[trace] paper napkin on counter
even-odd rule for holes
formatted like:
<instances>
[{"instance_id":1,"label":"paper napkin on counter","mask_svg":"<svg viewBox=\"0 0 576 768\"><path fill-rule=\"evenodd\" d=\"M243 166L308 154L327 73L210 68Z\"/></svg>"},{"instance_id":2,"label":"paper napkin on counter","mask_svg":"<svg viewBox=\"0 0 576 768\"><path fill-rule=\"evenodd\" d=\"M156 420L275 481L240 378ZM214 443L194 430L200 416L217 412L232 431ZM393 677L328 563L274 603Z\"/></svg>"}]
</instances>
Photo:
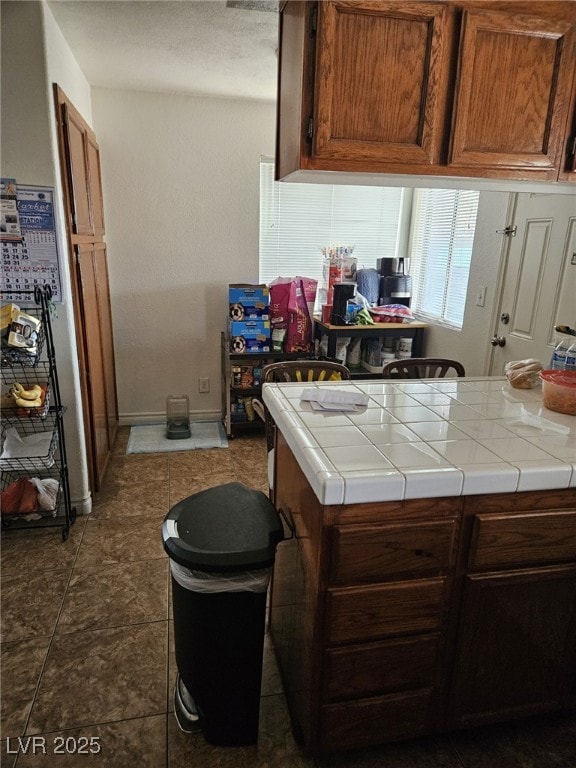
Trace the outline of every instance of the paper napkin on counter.
<instances>
[{"instance_id":1,"label":"paper napkin on counter","mask_svg":"<svg viewBox=\"0 0 576 768\"><path fill-rule=\"evenodd\" d=\"M301 399L310 403L312 408L316 410L347 412L356 412L367 406L369 399L369 395L354 391L350 391L338 390L330 388L321 388L311 387L304 390Z\"/></svg>"}]
</instances>

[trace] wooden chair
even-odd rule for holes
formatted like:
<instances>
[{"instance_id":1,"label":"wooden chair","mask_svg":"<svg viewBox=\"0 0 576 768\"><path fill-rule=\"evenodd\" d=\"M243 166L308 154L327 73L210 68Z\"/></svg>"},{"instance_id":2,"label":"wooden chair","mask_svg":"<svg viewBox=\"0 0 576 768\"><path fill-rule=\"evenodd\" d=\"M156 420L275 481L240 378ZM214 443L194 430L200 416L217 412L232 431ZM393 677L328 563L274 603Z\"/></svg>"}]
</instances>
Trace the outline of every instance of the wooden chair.
<instances>
[{"instance_id":1,"label":"wooden chair","mask_svg":"<svg viewBox=\"0 0 576 768\"><path fill-rule=\"evenodd\" d=\"M330 361L303 359L305 360L282 361L268 364L262 368L261 377L261 384L277 382L303 382L349 380L351 376L349 369L342 364ZM274 503L273 485L274 473L275 422L264 403L257 398L253 398L253 406L256 413L265 423L265 427L268 456L268 471L269 493L270 499Z\"/></svg>"},{"instance_id":2,"label":"wooden chair","mask_svg":"<svg viewBox=\"0 0 576 768\"><path fill-rule=\"evenodd\" d=\"M430 378L439 378L444 377L448 374L463 378L465 375L465 370L463 365L459 362L451 359L433 358L407 358L409 359L396 360L384 365L382 373L383 378L421 379Z\"/></svg>"}]
</instances>

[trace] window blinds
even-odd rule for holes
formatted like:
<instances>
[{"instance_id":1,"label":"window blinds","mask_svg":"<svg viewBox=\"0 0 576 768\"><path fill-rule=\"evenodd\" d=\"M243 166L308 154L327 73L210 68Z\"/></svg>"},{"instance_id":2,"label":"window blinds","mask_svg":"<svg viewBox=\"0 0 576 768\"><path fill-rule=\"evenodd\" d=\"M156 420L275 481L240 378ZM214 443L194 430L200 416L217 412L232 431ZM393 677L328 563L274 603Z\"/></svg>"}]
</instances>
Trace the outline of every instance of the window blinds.
<instances>
[{"instance_id":1,"label":"window blinds","mask_svg":"<svg viewBox=\"0 0 576 768\"><path fill-rule=\"evenodd\" d=\"M403 188L394 188L274 182L274 163L267 159L260 163L260 265L259 282L269 284L275 277L302 275L321 280L323 261L321 248L331 245L352 245L360 267L375 267L378 257L397 257L404 197Z\"/></svg>"},{"instance_id":2,"label":"window blinds","mask_svg":"<svg viewBox=\"0 0 576 768\"><path fill-rule=\"evenodd\" d=\"M438 321L458 328L462 327L479 198L479 192L463 190L420 189L415 192L410 251L414 294L412 308L423 319Z\"/></svg>"}]
</instances>

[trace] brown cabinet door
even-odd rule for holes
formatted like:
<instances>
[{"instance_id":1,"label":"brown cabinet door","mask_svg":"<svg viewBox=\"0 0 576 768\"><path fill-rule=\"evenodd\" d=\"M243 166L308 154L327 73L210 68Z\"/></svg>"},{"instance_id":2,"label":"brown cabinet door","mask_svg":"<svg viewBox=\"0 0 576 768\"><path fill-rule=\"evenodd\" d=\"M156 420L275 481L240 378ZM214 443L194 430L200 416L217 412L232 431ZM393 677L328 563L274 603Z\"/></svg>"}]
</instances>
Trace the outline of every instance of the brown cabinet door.
<instances>
[{"instance_id":1,"label":"brown cabinet door","mask_svg":"<svg viewBox=\"0 0 576 768\"><path fill-rule=\"evenodd\" d=\"M565 704L576 675L576 643L574 637L576 614L576 566L561 567L469 576L466 581L456 662L453 717L455 725L472 725L555 709Z\"/></svg>"},{"instance_id":2,"label":"brown cabinet door","mask_svg":"<svg viewBox=\"0 0 576 768\"><path fill-rule=\"evenodd\" d=\"M101 236L105 234L104 217L100 168L100 156L99 147L93 134L87 131L86 138L86 147L87 161L89 176L88 180L89 184L90 202L93 234L96 236Z\"/></svg>"},{"instance_id":3,"label":"brown cabinet door","mask_svg":"<svg viewBox=\"0 0 576 768\"><path fill-rule=\"evenodd\" d=\"M87 143L87 136L84 122L71 106L62 103L62 118L67 151L67 164L70 210L72 231L79 235L93 235L93 229L90 200Z\"/></svg>"},{"instance_id":4,"label":"brown cabinet door","mask_svg":"<svg viewBox=\"0 0 576 768\"><path fill-rule=\"evenodd\" d=\"M81 116L70 104L61 104L63 125L67 152L66 156L67 162L68 180L70 192L71 225L73 234L95 237L104 235L105 230L100 167L99 149L95 136Z\"/></svg>"},{"instance_id":5,"label":"brown cabinet door","mask_svg":"<svg viewBox=\"0 0 576 768\"><path fill-rule=\"evenodd\" d=\"M95 275L97 304L101 343L102 358L104 367L103 374L103 380L106 396L106 403L108 442L110 449L112 448L118 424L118 410L115 371L115 361L113 341L113 335L106 247L105 243L101 242L93 245L94 255L93 260Z\"/></svg>"},{"instance_id":6,"label":"brown cabinet door","mask_svg":"<svg viewBox=\"0 0 576 768\"><path fill-rule=\"evenodd\" d=\"M318 158L430 165L439 161L445 109L443 90L448 78L449 36L447 32L449 9L437 3L347 2L322 2L318 4L317 57L313 126L314 156Z\"/></svg>"},{"instance_id":7,"label":"brown cabinet door","mask_svg":"<svg viewBox=\"0 0 576 768\"><path fill-rule=\"evenodd\" d=\"M564 151L564 136L575 60L574 47L574 24L566 21L520 14L513 11L464 10L459 51L459 65L449 166L473 168L473 175L482 175L482 169L502 169L540 172L534 177L553 180L558 177Z\"/></svg>"},{"instance_id":8,"label":"brown cabinet door","mask_svg":"<svg viewBox=\"0 0 576 768\"><path fill-rule=\"evenodd\" d=\"M102 239L105 232L99 149L94 133L60 88L55 83L54 87L61 167L64 191L76 334L79 356L84 422L91 491L99 491L118 425L118 414L106 247Z\"/></svg>"},{"instance_id":9,"label":"brown cabinet door","mask_svg":"<svg viewBox=\"0 0 576 768\"><path fill-rule=\"evenodd\" d=\"M567 128L565 140L563 146L563 151L561 169L559 180L565 182L565 181L576 182L576 63L574 66L574 77Z\"/></svg>"},{"instance_id":10,"label":"brown cabinet door","mask_svg":"<svg viewBox=\"0 0 576 768\"><path fill-rule=\"evenodd\" d=\"M76 245L77 283L80 291L82 318L83 322L86 388L90 407L89 414L94 452L92 459L95 478L99 487L106 465L111 447L109 432L108 400L105 383L105 360L106 352L101 320L101 306L102 300L99 294L98 273L102 267L99 262L105 261L105 250L97 248L95 244Z\"/></svg>"}]
</instances>

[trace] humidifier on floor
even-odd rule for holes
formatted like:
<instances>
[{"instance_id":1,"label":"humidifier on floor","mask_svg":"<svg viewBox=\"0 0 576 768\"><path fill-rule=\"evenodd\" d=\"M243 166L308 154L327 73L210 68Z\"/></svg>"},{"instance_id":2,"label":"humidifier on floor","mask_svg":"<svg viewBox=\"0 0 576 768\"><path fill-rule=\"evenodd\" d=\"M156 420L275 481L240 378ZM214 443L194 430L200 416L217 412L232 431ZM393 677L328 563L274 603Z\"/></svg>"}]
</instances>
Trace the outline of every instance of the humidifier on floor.
<instances>
[{"instance_id":1,"label":"humidifier on floor","mask_svg":"<svg viewBox=\"0 0 576 768\"><path fill-rule=\"evenodd\" d=\"M190 421L189 416L189 399L187 395L171 395L167 397L166 413L167 411L167 433L166 435L168 439L186 439L191 437Z\"/></svg>"}]
</instances>

